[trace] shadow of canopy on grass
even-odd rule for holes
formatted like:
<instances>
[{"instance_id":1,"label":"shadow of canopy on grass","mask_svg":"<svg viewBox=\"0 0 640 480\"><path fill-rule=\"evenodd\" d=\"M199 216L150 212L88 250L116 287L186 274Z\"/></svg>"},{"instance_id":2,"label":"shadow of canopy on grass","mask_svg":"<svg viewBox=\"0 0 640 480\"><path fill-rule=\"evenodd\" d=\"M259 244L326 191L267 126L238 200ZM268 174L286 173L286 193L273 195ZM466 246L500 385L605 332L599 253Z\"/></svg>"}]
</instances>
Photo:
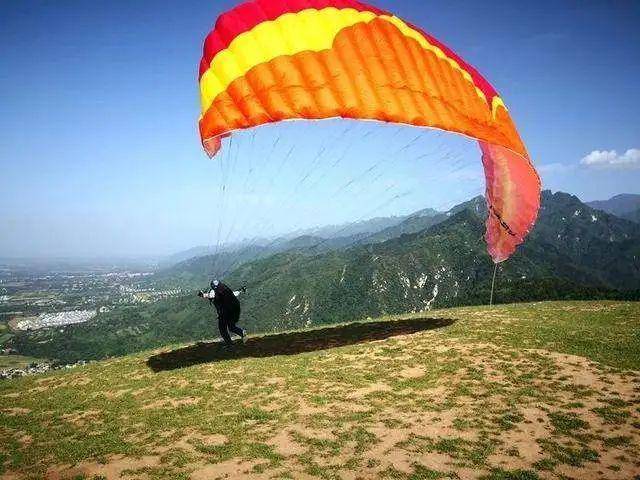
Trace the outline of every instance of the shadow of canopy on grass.
<instances>
[{"instance_id":1,"label":"shadow of canopy on grass","mask_svg":"<svg viewBox=\"0 0 640 480\"><path fill-rule=\"evenodd\" d=\"M232 349L226 348L222 342L201 343L152 356L147 361L147 365L155 372L178 369L200 364L232 359L249 358L259 358L283 355L292 355L369 342L446 327L456 322L452 319L440 318L412 318L393 321L361 322L310 330L269 335L251 338L244 344L236 344Z\"/></svg>"}]
</instances>

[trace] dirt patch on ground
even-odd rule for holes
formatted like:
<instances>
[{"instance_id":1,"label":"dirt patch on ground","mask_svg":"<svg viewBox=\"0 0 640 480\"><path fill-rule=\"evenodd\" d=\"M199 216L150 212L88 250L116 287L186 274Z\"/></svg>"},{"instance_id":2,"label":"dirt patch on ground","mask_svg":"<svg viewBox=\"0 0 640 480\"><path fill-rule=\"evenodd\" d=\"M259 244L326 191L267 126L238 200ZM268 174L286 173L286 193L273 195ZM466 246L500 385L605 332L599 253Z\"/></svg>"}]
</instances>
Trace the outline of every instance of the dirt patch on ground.
<instances>
[{"instance_id":1,"label":"dirt patch on ground","mask_svg":"<svg viewBox=\"0 0 640 480\"><path fill-rule=\"evenodd\" d=\"M640 372L626 372L626 374L619 372L610 371L601 368L598 364L583 357L540 350L530 350L553 360L558 365L560 369L558 377L568 377L571 383L577 386L599 391L610 391L628 399L636 399L640 394L640 387L636 380L640 379Z\"/></svg>"},{"instance_id":2,"label":"dirt patch on ground","mask_svg":"<svg viewBox=\"0 0 640 480\"><path fill-rule=\"evenodd\" d=\"M14 392L16 393L11 393L3 395L2 394L2 398L18 398L22 395L18 392Z\"/></svg>"},{"instance_id":3,"label":"dirt patch on ground","mask_svg":"<svg viewBox=\"0 0 640 480\"><path fill-rule=\"evenodd\" d=\"M1 412L10 416L26 415L32 412L31 411L31 410L26 408L16 407L11 407L9 408L4 408L0 410Z\"/></svg>"},{"instance_id":4,"label":"dirt patch on ground","mask_svg":"<svg viewBox=\"0 0 640 480\"><path fill-rule=\"evenodd\" d=\"M274 437L267 441L266 443L274 447L275 452L284 457L288 457L294 455L298 455L305 452L307 450L293 438L291 431L287 429L282 431Z\"/></svg>"},{"instance_id":5,"label":"dirt patch on ground","mask_svg":"<svg viewBox=\"0 0 640 480\"><path fill-rule=\"evenodd\" d=\"M99 417L101 416L101 412L97 410L89 410L85 411L77 412L69 414L62 415L63 420L64 420L78 426L82 426L88 423L95 423L99 421Z\"/></svg>"},{"instance_id":6,"label":"dirt patch on ground","mask_svg":"<svg viewBox=\"0 0 640 480\"><path fill-rule=\"evenodd\" d=\"M399 372L399 376L403 378L410 379L420 378L424 376L426 372L424 368L420 366L413 367L409 367L404 369Z\"/></svg>"},{"instance_id":7,"label":"dirt patch on ground","mask_svg":"<svg viewBox=\"0 0 640 480\"><path fill-rule=\"evenodd\" d=\"M174 431L166 432L165 438L169 438L170 442L163 441L164 444L155 449L155 453L162 454L179 450L194 452L201 448L205 449L223 445L228 442L228 436L220 434L205 434L191 430L180 433Z\"/></svg>"},{"instance_id":8,"label":"dirt patch on ground","mask_svg":"<svg viewBox=\"0 0 640 480\"><path fill-rule=\"evenodd\" d=\"M297 411L299 415L304 416L311 416L322 413L326 412L328 408L326 405L321 406L313 404L308 401L304 398L300 398L298 401L299 405Z\"/></svg>"},{"instance_id":9,"label":"dirt patch on ground","mask_svg":"<svg viewBox=\"0 0 640 480\"><path fill-rule=\"evenodd\" d=\"M214 480L223 479L227 480L256 479L264 479L266 475L252 474L252 469L261 462L250 461L246 461L239 459L232 459L221 463L198 466L190 475L190 480Z\"/></svg>"},{"instance_id":10,"label":"dirt patch on ground","mask_svg":"<svg viewBox=\"0 0 640 480\"><path fill-rule=\"evenodd\" d=\"M143 410L152 409L166 409L175 408L183 406L188 406L197 404L200 400L199 398L191 397L185 397L183 398L162 399L149 403L145 404L142 408Z\"/></svg>"},{"instance_id":11,"label":"dirt patch on ground","mask_svg":"<svg viewBox=\"0 0 640 480\"><path fill-rule=\"evenodd\" d=\"M104 464L96 463L83 463L76 466L64 468L50 468L45 475L45 480L69 480L84 476L86 478L103 477L108 480L125 478L139 478L136 472L142 469L157 466L160 462L160 458L155 456L146 456L138 458L130 458L119 456L109 458Z\"/></svg>"},{"instance_id":12,"label":"dirt patch on ground","mask_svg":"<svg viewBox=\"0 0 640 480\"><path fill-rule=\"evenodd\" d=\"M119 390L115 390L105 391L104 394L105 397L110 400L114 400L118 399L124 395L131 392L131 389L121 389Z\"/></svg>"},{"instance_id":13,"label":"dirt patch on ground","mask_svg":"<svg viewBox=\"0 0 640 480\"><path fill-rule=\"evenodd\" d=\"M265 385L269 386L273 386L284 387L286 384L286 379L282 377L271 377L266 379L265 380Z\"/></svg>"},{"instance_id":14,"label":"dirt patch on ground","mask_svg":"<svg viewBox=\"0 0 640 480\"><path fill-rule=\"evenodd\" d=\"M388 392L392 390L392 389L389 385L381 383L375 383L366 387L360 388L355 390L349 394L347 398L352 399L361 399L371 394L379 392Z\"/></svg>"},{"instance_id":15,"label":"dirt patch on ground","mask_svg":"<svg viewBox=\"0 0 640 480\"><path fill-rule=\"evenodd\" d=\"M71 386L76 387L85 386L91 383L91 379L88 376L84 375L77 375L70 379L70 381L64 386Z\"/></svg>"},{"instance_id":16,"label":"dirt patch on ground","mask_svg":"<svg viewBox=\"0 0 640 480\"><path fill-rule=\"evenodd\" d=\"M33 440L32 436L23 432L18 432L16 435L17 440L24 446L27 446L31 444Z\"/></svg>"}]
</instances>

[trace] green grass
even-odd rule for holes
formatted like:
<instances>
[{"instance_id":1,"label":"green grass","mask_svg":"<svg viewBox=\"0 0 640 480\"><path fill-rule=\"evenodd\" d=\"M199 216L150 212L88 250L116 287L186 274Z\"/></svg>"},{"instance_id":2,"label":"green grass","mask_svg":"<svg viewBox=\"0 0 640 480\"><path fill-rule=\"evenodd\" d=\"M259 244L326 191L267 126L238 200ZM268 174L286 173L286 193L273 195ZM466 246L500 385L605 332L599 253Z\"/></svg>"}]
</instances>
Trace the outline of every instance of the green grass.
<instances>
[{"instance_id":1,"label":"green grass","mask_svg":"<svg viewBox=\"0 0 640 480\"><path fill-rule=\"evenodd\" d=\"M9 369L14 368L18 369L26 367L30 364L35 363L46 362L46 359L42 359L38 358L19 355L0 355L0 369Z\"/></svg>"},{"instance_id":2,"label":"green grass","mask_svg":"<svg viewBox=\"0 0 640 480\"><path fill-rule=\"evenodd\" d=\"M540 440L539 442L544 452L550 455L557 462L576 467L582 467L587 462L597 462L599 457L598 452L584 445L572 446L563 445L553 441L545 440Z\"/></svg>"},{"instance_id":3,"label":"green grass","mask_svg":"<svg viewBox=\"0 0 640 480\"><path fill-rule=\"evenodd\" d=\"M640 308L638 302L541 302L537 303L504 305L496 308L486 307L468 307L442 311L446 317L467 316L472 317L464 322L459 322L448 331L449 335L484 341L498 342L519 348L543 348L548 350L582 356L615 367L640 370Z\"/></svg>"},{"instance_id":4,"label":"green grass","mask_svg":"<svg viewBox=\"0 0 640 480\"><path fill-rule=\"evenodd\" d=\"M62 473L62 478L189 479L224 477L228 471L265 478L298 478L303 474L327 480L358 473L364 478L419 479L458 478L465 469L491 480L531 480L562 477L561 468L626 472L640 469L640 415L638 339L640 305L629 303L569 302L452 309L351 325L256 338L230 352L215 344L177 346L91 364L81 368L0 382L0 477L10 473L25 479L42 478L48 470ZM525 462L522 452L533 446L539 453Z\"/></svg>"},{"instance_id":5,"label":"green grass","mask_svg":"<svg viewBox=\"0 0 640 480\"><path fill-rule=\"evenodd\" d=\"M594 408L593 411L595 413L603 419L608 423L613 424L623 424L630 418L630 414L627 410L623 410L610 406L603 406L605 407Z\"/></svg>"},{"instance_id":6,"label":"green grass","mask_svg":"<svg viewBox=\"0 0 640 480\"><path fill-rule=\"evenodd\" d=\"M577 431L587 429L589 428L589 423L579 418L576 414L572 413L555 412L548 415L550 417L551 423L557 432L564 434L570 434Z\"/></svg>"},{"instance_id":7,"label":"green grass","mask_svg":"<svg viewBox=\"0 0 640 480\"><path fill-rule=\"evenodd\" d=\"M525 470L518 470L508 471L501 469L496 469L489 475L481 477L481 480L539 480L539 475L535 471Z\"/></svg>"}]
</instances>

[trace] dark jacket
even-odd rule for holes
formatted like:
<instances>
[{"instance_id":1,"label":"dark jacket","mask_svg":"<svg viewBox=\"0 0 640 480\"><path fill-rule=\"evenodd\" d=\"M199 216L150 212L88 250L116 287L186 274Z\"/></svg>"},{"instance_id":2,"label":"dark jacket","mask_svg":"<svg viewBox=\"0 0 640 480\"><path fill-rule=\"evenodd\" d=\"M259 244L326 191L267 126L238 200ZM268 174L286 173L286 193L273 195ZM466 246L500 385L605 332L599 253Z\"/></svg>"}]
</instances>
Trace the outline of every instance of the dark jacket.
<instances>
[{"instance_id":1,"label":"dark jacket","mask_svg":"<svg viewBox=\"0 0 640 480\"><path fill-rule=\"evenodd\" d=\"M233 315L239 313L240 309L240 303L234 292L225 284L221 282L214 288L215 294L213 301L214 306L215 306L219 316L224 315Z\"/></svg>"}]
</instances>

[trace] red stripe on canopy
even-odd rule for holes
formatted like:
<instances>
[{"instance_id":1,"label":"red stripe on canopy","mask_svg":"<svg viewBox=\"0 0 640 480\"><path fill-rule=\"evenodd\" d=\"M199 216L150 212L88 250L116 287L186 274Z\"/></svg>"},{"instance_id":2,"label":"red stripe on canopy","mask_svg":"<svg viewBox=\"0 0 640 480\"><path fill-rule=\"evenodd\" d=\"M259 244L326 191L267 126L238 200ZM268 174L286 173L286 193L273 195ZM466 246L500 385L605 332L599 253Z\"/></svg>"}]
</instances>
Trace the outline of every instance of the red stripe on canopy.
<instances>
[{"instance_id":1,"label":"red stripe on canopy","mask_svg":"<svg viewBox=\"0 0 640 480\"><path fill-rule=\"evenodd\" d=\"M200 66L199 78L208 69L214 57L221 51L226 49L237 36L251 30L261 23L274 20L287 13L296 13L309 9L322 9L332 7L340 9L350 8L359 11L369 11L378 15L386 14L386 12L354 0L252 0L236 7L220 16L217 21L214 29L205 40L203 56Z\"/></svg>"}]
</instances>

